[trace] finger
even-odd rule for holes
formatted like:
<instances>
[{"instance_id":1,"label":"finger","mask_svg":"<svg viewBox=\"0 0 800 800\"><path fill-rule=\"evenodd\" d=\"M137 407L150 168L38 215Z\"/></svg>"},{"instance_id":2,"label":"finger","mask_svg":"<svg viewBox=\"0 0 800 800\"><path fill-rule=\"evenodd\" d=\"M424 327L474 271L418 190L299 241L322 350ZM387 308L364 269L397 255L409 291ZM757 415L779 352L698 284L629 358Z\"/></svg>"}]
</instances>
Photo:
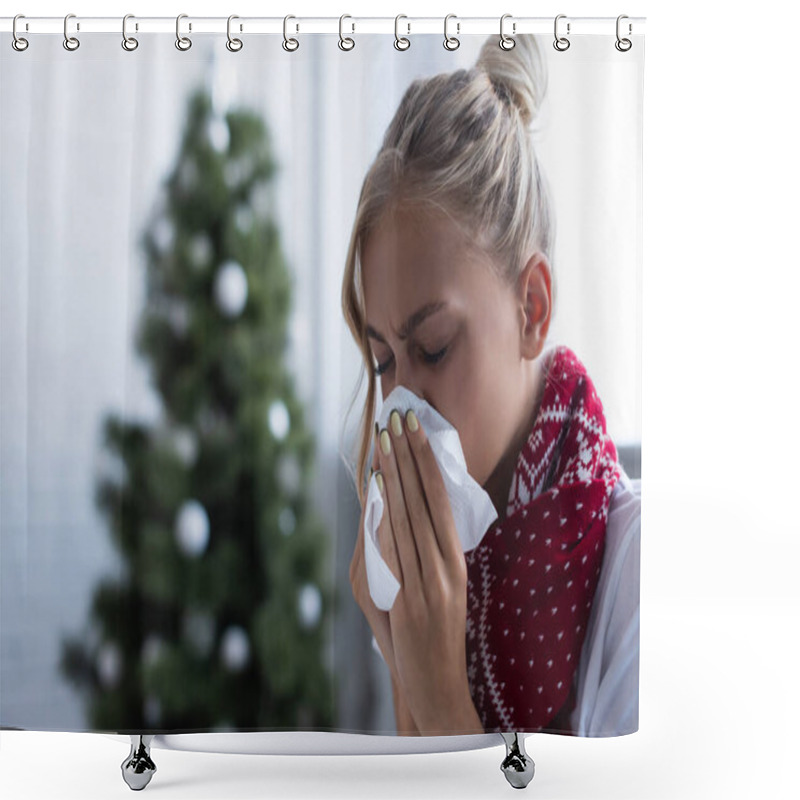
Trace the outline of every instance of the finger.
<instances>
[{"instance_id":1,"label":"finger","mask_svg":"<svg viewBox=\"0 0 800 800\"><path fill-rule=\"evenodd\" d=\"M364 501L361 508L361 524L360 533L363 528L363 523L367 505L366 501L373 476L379 469L379 460L377 438L379 429L377 421L374 427L375 435L372 439L373 443L372 451L371 466L365 480L366 484L364 488Z\"/></svg>"},{"instance_id":2,"label":"finger","mask_svg":"<svg viewBox=\"0 0 800 800\"><path fill-rule=\"evenodd\" d=\"M379 458L379 444L378 440L379 432L379 425L377 420L374 425L373 449L372 456L372 467L373 471L377 471L380 465Z\"/></svg>"},{"instance_id":3,"label":"finger","mask_svg":"<svg viewBox=\"0 0 800 800\"><path fill-rule=\"evenodd\" d=\"M403 585L403 571L397 551L391 520L386 490L385 476L380 469L376 473L376 481L383 500L384 508L378 527L378 544L382 557L392 573L401 585ZM375 443L375 455L379 454L380 446L376 438ZM376 422L376 432L380 430Z\"/></svg>"},{"instance_id":4,"label":"finger","mask_svg":"<svg viewBox=\"0 0 800 800\"><path fill-rule=\"evenodd\" d=\"M394 540L403 577L403 587L414 596L418 596L422 588L421 567L407 510L399 475L390 433L386 428L380 431L380 450L381 470L385 483L385 492Z\"/></svg>"},{"instance_id":5,"label":"finger","mask_svg":"<svg viewBox=\"0 0 800 800\"><path fill-rule=\"evenodd\" d=\"M370 468L365 478L366 487L365 488L365 499L374 474L379 468L378 443L378 434L379 428L376 420L374 427L375 434L372 438L373 445Z\"/></svg>"},{"instance_id":6,"label":"finger","mask_svg":"<svg viewBox=\"0 0 800 800\"><path fill-rule=\"evenodd\" d=\"M373 439L372 465L366 479L366 485L364 493L364 501L362 504L358 531L354 553L351 563L350 575L352 583L354 574L359 564L359 559L363 562L364 546L364 525L367 506L366 500L370 485L374 472L378 470L379 464L377 438L378 425L376 421L375 426L376 435Z\"/></svg>"},{"instance_id":7,"label":"finger","mask_svg":"<svg viewBox=\"0 0 800 800\"><path fill-rule=\"evenodd\" d=\"M390 427L396 464L406 511L409 519L413 542L416 549L423 582L432 577L442 559L428 506L415 459L410 447L408 432L405 428L401 414L395 408L390 415Z\"/></svg>"},{"instance_id":8,"label":"finger","mask_svg":"<svg viewBox=\"0 0 800 800\"><path fill-rule=\"evenodd\" d=\"M440 469L426 434L413 411L408 411L406 417L407 440L421 479L439 551L445 562L453 564L463 561L463 549L456 529L449 498Z\"/></svg>"}]
</instances>

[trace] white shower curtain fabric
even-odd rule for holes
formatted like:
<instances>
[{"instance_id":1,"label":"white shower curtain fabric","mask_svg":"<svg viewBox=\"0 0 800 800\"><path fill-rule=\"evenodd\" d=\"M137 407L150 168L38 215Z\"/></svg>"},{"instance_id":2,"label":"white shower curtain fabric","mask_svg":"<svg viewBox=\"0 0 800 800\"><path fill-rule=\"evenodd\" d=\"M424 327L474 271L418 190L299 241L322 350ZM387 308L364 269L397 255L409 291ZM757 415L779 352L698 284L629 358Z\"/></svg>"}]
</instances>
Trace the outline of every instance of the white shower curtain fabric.
<instances>
[{"instance_id":1,"label":"white shower curtain fabric","mask_svg":"<svg viewBox=\"0 0 800 800\"><path fill-rule=\"evenodd\" d=\"M400 709L378 631L355 597L349 571L359 542L358 448L368 385L365 360L343 314L342 287L363 185L396 112L411 84L474 67L489 35L463 36L457 51L442 48L442 35L415 35L407 52L394 49L392 35L360 34L352 51L341 51L336 34L308 34L291 54L272 36L247 37L240 53L228 52L224 35L197 35L186 53L176 49L174 34L145 34L133 53L120 48L120 35L91 33L70 53L59 35L31 35L28 51L1 50L0 85L0 558L0 726L35 730L137 732L310 730L402 734L421 689ZM515 728L594 736L627 734L638 728L638 621L641 482L641 209L643 37L626 53L615 49L612 35L580 36L562 53L543 35L534 37L548 81L530 136L550 193L554 236L549 260L554 280L547 352L568 347L588 374L619 466L619 486L607 499L608 528L586 610L588 630L578 640L568 703L551 721L514 718ZM465 662L458 681L477 732L493 730L504 699L492 699L478 669ZM514 631L538 631L525 605L507 612ZM391 373L375 377L375 406L365 412L371 429ZM447 417L426 377L413 388ZM491 665L503 654L488 633L481 650ZM542 691L535 670L521 697ZM469 463L470 431L459 430Z\"/></svg>"}]
</instances>

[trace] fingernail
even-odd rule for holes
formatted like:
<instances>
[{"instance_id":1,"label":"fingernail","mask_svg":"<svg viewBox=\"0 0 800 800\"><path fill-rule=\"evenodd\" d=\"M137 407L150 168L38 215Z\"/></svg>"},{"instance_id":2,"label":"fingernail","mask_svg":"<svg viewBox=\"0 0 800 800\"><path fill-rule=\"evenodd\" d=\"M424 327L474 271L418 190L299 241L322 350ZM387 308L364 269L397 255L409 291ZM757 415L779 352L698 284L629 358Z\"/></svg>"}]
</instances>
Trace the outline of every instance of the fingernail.
<instances>
[{"instance_id":1,"label":"fingernail","mask_svg":"<svg viewBox=\"0 0 800 800\"><path fill-rule=\"evenodd\" d=\"M384 491L384 482L382 474L378 471L376 474L376 481L378 485L379 490L383 495Z\"/></svg>"},{"instance_id":2,"label":"fingernail","mask_svg":"<svg viewBox=\"0 0 800 800\"><path fill-rule=\"evenodd\" d=\"M413 410L409 409L406 414L406 419L408 427L410 431L415 432L419 429L419 423L417 418Z\"/></svg>"},{"instance_id":3,"label":"fingernail","mask_svg":"<svg viewBox=\"0 0 800 800\"><path fill-rule=\"evenodd\" d=\"M390 419L390 423L395 436L402 436L402 424L399 412L396 409L391 412Z\"/></svg>"},{"instance_id":4,"label":"fingernail","mask_svg":"<svg viewBox=\"0 0 800 800\"><path fill-rule=\"evenodd\" d=\"M386 456L390 455L391 449L390 439L387 429L382 429L380 436L380 443L382 451Z\"/></svg>"}]
</instances>

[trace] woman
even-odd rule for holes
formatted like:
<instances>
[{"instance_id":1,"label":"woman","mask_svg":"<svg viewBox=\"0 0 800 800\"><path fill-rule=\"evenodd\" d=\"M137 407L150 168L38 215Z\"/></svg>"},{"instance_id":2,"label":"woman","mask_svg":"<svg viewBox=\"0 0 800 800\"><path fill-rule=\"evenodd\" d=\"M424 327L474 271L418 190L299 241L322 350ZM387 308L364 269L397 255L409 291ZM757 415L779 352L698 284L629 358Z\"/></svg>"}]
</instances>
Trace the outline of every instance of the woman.
<instances>
[{"instance_id":1,"label":"woman","mask_svg":"<svg viewBox=\"0 0 800 800\"><path fill-rule=\"evenodd\" d=\"M389 613L378 610L370 598L364 565L363 512L350 572L351 585L391 673L398 732L429 735L513 730L569 732L577 689L575 679L601 568L611 494L623 474L606 427L601 403L579 358L567 347L545 347L553 309L552 228L549 199L528 131L544 92L543 64L533 36L519 36L513 51L500 50L494 37L485 43L476 67L413 82L406 92L363 185L349 249L343 285L343 312L368 368L369 382L358 460L358 475L364 475L373 429L376 377L383 397L402 384L433 407L458 430L468 470L491 497L499 518L473 551L462 553L438 467L416 416L397 408L388 430L376 431L371 465L386 505L379 529L380 552L403 588ZM359 499L365 507L365 488L358 483Z\"/></svg>"}]
</instances>

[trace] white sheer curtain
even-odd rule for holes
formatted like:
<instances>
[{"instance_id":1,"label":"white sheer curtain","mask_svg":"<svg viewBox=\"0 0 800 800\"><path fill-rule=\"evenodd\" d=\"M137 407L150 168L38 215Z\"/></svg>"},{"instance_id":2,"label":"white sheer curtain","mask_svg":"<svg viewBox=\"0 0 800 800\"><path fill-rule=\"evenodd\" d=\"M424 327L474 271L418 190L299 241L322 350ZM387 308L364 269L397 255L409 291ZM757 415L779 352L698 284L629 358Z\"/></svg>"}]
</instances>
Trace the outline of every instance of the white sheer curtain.
<instances>
[{"instance_id":1,"label":"white sheer curtain","mask_svg":"<svg viewBox=\"0 0 800 800\"><path fill-rule=\"evenodd\" d=\"M7 645L0 654L0 668L15 686L22 674L29 691L2 698L4 720L23 707L29 724L40 707L43 730L61 716L64 728L79 724L79 703L67 687L53 679L60 634L80 628L86 618L91 587L117 563L105 525L92 505L92 489L102 452L96 420L111 410L148 421L157 419L160 402L148 385L148 370L132 349L132 337L143 300L143 254L137 245L179 149L187 93L201 81L213 86L216 103L261 112L271 133L278 165L274 210L294 284L289 360L319 448L314 502L336 536L336 580L345 591L359 511L340 457L350 451L364 387L344 428L344 419L362 368L340 311L341 275L361 182L405 89L413 78L473 65L484 37L464 38L458 51L446 52L438 35L412 38L413 57L393 49L391 36L357 36L354 52L340 52L336 35L305 36L297 53L286 54L275 37L248 38L241 53L227 52L223 37L197 36L189 52L177 52L172 34L147 35L133 54L122 50L118 34L90 34L75 54L63 50L61 35L37 36L25 55L3 47L0 88L2 183L0 198L0 508L3 536L0 620ZM551 77L542 113L540 154L553 194L557 227L554 262L559 293L550 339L568 343L585 362L602 396L610 430L617 442L640 439L640 286L638 280L641 145L637 109L624 106L616 98L641 95L627 86L638 74L631 62L604 57L587 69L592 49L613 48L613 37L593 37L583 61L558 53L542 39ZM380 682L377 727L391 728L391 698L379 658L366 646L371 661L362 667ZM364 620L352 614L337 621L336 641L364 635ZM28 581L55 587L38 608L28 605ZM347 680L363 679L356 669Z\"/></svg>"}]
</instances>

